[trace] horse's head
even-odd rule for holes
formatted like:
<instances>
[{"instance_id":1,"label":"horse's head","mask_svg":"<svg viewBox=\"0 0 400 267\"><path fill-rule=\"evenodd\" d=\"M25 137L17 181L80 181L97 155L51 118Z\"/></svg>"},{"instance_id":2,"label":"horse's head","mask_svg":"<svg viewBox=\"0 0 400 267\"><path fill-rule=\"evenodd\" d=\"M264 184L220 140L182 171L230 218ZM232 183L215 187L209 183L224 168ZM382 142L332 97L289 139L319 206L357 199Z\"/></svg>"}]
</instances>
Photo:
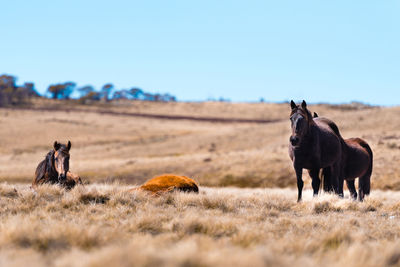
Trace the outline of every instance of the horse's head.
<instances>
[{"instance_id":1,"label":"horse's head","mask_svg":"<svg viewBox=\"0 0 400 267\"><path fill-rule=\"evenodd\" d=\"M56 171L58 174L58 178L59 182L62 182L66 180L66 176L68 171L69 171L69 162L70 156L69 152L71 147L71 143L69 140L67 145L62 144L55 141L53 146L54 148L54 167Z\"/></svg>"},{"instance_id":2,"label":"horse's head","mask_svg":"<svg viewBox=\"0 0 400 267\"><path fill-rule=\"evenodd\" d=\"M291 109L290 118L291 122L292 134L290 137L290 141L291 145L295 147L300 145L303 137L308 133L309 129L310 123L312 123L312 116L310 112L307 108L307 105L304 99L301 105L296 105L292 99L291 104Z\"/></svg>"}]
</instances>

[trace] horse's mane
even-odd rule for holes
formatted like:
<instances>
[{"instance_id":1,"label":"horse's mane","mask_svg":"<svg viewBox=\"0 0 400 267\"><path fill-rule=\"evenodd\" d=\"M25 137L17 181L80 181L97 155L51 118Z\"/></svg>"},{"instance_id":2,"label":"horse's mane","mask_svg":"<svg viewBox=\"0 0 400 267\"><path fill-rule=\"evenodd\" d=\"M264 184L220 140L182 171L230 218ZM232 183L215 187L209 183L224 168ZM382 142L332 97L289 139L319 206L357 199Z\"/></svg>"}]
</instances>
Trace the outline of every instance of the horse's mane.
<instances>
[{"instance_id":1,"label":"horse's mane","mask_svg":"<svg viewBox=\"0 0 400 267\"><path fill-rule=\"evenodd\" d=\"M303 112L304 110L306 112L307 116L307 119L312 122L313 117L312 116L311 112L306 108L305 110L303 108Z\"/></svg>"},{"instance_id":2,"label":"horse's mane","mask_svg":"<svg viewBox=\"0 0 400 267\"><path fill-rule=\"evenodd\" d=\"M304 115L306 116L308 121L311 123L313 122L313 117L311 113L308 109L309 108L304 108L299 105L297 105L297 108L291 111L290 116L291 116L299 110Z\"/></svg>"},{"instance_id":3,"label":"horse's mane","mask_svg":"<svg viewBox=\"0 0 400 267\"><path fill-rule=\"evenodd\" d=\"M340 133L338 126L337 127L336 123L329 119L324 117L319 117L317 113L315 111L313 117L314 118L319 118L319 120L323 121L329 125L329 126L335 133L340 139L344 139L343 138Z\"/></svg>"},{"instance_id":4,"label":"horse's mane","mask_svg":"<svg viewBox=\"0 0 400 267\"><path fill-rule=\"evenodd\" d=\"M50 150L47 154L45 158L42 162L40 162L36 170L35 174L35 178L36 184L40 180L46 177L46 173L51 180L58 178L57 177L57 172L55 171L54 164L54 155L55 151L54 150Z\"/></svg>"},{"instance_id":5,"label":"horse's mane","mask_svg":"<svg viewBox=\"0 0 400 267\"><path fill-rule=\"evenodd\" d=\"M46 158L45 159L47 164L46 165L47 169L46 167L46 172L50 172L55 171L54 166L54 156L55 152L54 150L50 150L46 156Z\"/></svg>"}]
</instances>

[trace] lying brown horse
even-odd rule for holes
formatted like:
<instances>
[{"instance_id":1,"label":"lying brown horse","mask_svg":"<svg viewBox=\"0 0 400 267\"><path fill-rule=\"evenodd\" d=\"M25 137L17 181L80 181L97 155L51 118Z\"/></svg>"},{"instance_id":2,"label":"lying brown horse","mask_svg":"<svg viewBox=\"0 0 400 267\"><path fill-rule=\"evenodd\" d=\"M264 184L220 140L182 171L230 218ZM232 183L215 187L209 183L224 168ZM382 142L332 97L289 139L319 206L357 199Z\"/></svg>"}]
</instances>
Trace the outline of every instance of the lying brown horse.
<instances>
[{"instance_id":1,"label":"lying brown horse","mask_svg":"<svg viewBox=\"0 0 400 267\"><path fill-rule=\"evenodd\" d=\"M198 193L199 189L197 183L192 179L188 177L179 175L171 174L162 174L164 175L157 176L147 181L139 187L131 189L130 191L143 190L151 193L154 195L159 195L163 193L175 191L190 192Z\"/></svg>"},{"instance_id":2,"label":"lying brown horse","mask_svg":"<svg viewBox=\"0 0 400 267\"><path fill-rule=\"evenodd\" d=\"M320 184L319 172L321 168L328 168L331 172L331 179L335 192L339 193L339 182L340 166L342 154L342 146L340 138L336 134L325 122L315 121L307 107L307 105L304 99L301 105L296 105L292 99L290 118L291 122L292 134L290 137L289 151L289 155L292 160L297 179L298 195L298 202L302 197L302 191L303 187L302 172L303 168L307 169L312 179L312 184L314 196L318 195Z\"/></svg>"},{"instance_id":3,"label":"lying brown horse","mask_svg":"<svg viewBox=\"0 0 400 267\"><path fill-rule=\"evenodd\" d=\"M339 194L343 196L343 182L345 179L348 188L353 199L357 199L357 193L355 187L355 179L359 177L359 184L358 188L359 194L359 200L362 201L365 195L369 195L370 191L370 182L373 166L373 153L367 142L360 138L350 138L348 139L343 139L343 149L341 177L339 179ZM324 167L322 174L324 182L324 191L333 191L330 174L330 170ZM342 138L337 125L332 121L324 117L320 117L314 112L314 121L323 121L329 125L341 139Z\"/></svg>"},{"instance_id":4,"label":"lying brown horse","mask_svg":"<svg viewBox=\"0 0 400 267\"><path fill-rule=\"evenodd\" d=\"M32 184L33 187L46 183L54 184L58 184L69 189L74 187L77 184L82 184L80 177L69 172L69 162L70 156L69 152L71 148L71 143L69 140L67 145L62 144L55 141L52 150L48 152L44 160L39 163L35 172L35 176L34 180Z\"/></svg>"}]
</instances>

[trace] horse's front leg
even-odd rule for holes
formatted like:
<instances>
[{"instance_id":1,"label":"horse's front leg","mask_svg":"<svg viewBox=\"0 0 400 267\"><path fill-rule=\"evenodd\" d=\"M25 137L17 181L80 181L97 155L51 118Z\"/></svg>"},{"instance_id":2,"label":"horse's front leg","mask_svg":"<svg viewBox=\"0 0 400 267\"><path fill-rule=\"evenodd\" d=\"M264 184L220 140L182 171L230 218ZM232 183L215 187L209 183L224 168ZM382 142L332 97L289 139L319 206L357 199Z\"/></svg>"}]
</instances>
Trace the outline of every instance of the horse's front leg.
<instances>
[{"instance_id":1,"label":"horse's front leg","mask_svg":"<svg viewBox=\"0 0 400 267\"><path fill-rule=\"evenodd\" d=\"M309 169L309 174L312 179L313 197L318 196L320 186L319 169L311 169L310 171Z\"/></svg>"},{"instance_id":2,"label":"horse's front leg","mask_svg":"<svg viewBox=\"0 0 400 267\"><path fill-rule=\"evenodd\" d=\"M298 198L297 202L300 202L302 198L302 191L304 183L302 179L302 168L295 165L294 167L296 174L297 181L298 193Z\"/></svg>"}]
</instances>

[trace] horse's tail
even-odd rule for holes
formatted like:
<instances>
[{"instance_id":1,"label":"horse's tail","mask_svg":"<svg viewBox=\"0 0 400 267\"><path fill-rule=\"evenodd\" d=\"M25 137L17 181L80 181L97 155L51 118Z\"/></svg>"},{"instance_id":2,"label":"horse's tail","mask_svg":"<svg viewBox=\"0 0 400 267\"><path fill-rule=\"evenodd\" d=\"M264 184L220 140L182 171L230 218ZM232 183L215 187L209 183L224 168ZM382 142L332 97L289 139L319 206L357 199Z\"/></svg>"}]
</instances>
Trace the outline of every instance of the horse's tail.
<instances>
[{"instance_id":1,"label":"horse's tail","mask_svg":"<svg viewBox=\"0 0 400 267\"><path fill-rule=\"evenodd\" d=\"M369 195L370 191L371 176L373 168L373 154L372 150L368 144L364 141L363 141L359 143L362 147L366 149L370 157L370 159L369 166L367 171L359 180L360 186L364 193L364 194Z\"/></svg>"}]
</instances>

